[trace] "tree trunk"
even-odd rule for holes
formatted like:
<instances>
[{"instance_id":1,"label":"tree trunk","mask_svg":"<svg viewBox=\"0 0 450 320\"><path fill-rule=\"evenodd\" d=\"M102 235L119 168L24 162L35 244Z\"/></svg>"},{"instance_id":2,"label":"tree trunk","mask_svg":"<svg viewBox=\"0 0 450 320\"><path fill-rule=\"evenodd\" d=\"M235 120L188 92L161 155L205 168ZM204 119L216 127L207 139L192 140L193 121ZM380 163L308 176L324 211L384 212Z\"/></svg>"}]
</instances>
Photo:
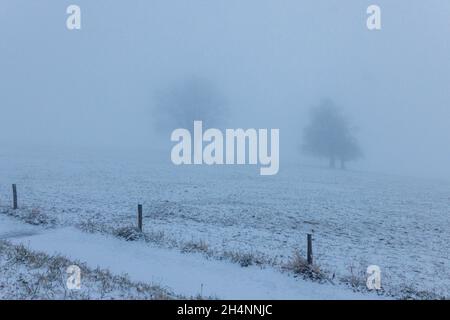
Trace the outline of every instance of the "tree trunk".
<instances>
[{"instance_id":1,"label":"tree trunk","mask_svg":"<svg viewBox=\"0 0 450 320\"><path fill-rule=\"evenodd\" d=\"M329 167L333 169L335 168L335 159L333 156L329 158Z\"/></svg>"}]
</instances>

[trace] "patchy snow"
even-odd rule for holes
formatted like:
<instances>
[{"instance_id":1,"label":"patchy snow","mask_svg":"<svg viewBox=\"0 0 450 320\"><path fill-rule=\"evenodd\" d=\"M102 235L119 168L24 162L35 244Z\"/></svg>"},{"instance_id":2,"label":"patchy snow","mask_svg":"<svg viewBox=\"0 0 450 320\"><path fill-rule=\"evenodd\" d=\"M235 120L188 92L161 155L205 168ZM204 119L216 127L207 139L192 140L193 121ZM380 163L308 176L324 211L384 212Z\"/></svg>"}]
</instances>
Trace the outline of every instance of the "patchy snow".
<instances>
[{"instance_id":1,"label":"patchy snow","mask_svg":"<svg viewBox=\"0 0 450 320\"><path fill-rule=\"evenodd\" d=\"M36 232L32 235L25 234L31 229L18 222L14 223L11 218L0 216L0 236L5 237L5 229L12 227L18 235L23 227L23 236L10 238L10 242L14 244L22 244L33 250L46 253L50 255L58 254L84 262L91 268L105 268L116 274L127 274L132 281L148 283L155 283L179 294L187 296L197 296L201 294L205 297L213 297L229 299L375 299L380 297L374 294L368 294L356 293L345 287L328 284L321 284L294 278L280 273L269 268L250 267L244 268L225 261L208 260L197 254L183 254L178 251L158 248L142 243L127 242L108 236L84 233L72 227Z\"/></svg>"}]
</instances>

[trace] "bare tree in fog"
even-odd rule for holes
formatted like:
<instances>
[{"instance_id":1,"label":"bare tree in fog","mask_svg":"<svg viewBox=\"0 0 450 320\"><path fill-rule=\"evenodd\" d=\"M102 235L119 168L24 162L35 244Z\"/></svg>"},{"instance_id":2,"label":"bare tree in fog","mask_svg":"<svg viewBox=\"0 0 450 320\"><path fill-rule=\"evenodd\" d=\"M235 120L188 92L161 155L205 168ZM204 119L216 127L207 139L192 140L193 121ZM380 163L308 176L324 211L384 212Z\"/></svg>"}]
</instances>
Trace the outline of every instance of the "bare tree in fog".
<instances>
[{"instance_id":1,"label":"bare tree in fog","mask_svg":"<svg viewBox=\"0 0 450 320\"><path fill-rule=\"evenodd\" d=\"M226 99L213 83L203 78L195 77L191 77L170 86L157 95L155 119L157 122L157 127L162 130L172 130L176 128L192 128L194 120L199 120L203 121L205 126L210 127L219 127L223 122L223 120L228 111Z\"/></svg>"},{"instance_id":2,"label":"bare tree in fog","mask_svg":"<svg viewBox=\"0 0 450 320\"><path fill-rule=\"evenodd\" d=\"M334 168L336 164L336 160L340 161L341 168L344 169L347 161L355 160L362 156L362 151L356 139L353 134L352 129L348 120L341 112L339 108L330 100L325 100L319 105L311 110L311 117L309 125L304 130L304 141L302 147L303 151L313 156L328 158L330 167Z\"/></svg>"}]
</instances>

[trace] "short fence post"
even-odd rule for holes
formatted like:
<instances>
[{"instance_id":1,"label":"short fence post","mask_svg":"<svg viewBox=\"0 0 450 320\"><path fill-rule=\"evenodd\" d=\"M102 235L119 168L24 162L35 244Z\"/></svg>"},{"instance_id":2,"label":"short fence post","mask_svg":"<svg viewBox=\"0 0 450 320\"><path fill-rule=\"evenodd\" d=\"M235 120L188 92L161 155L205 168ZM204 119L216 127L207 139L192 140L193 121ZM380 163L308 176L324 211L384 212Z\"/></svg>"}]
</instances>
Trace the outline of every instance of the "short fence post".
<instances>
[{"instance_id":1,"label":"short fence post","mask_svg":"<svg viewBox=\"0 0 450 320\"><path fill-rule=\"evenodd\" d=\"M17 209L18 208L17 199L17 191L16 184L14 184L12 185L13 193L13 209Z\"/></svg>"},{"instance_id":2,"label":"short fence post","mask_svg":"<svg viewBox=\"0 0 450 320\"><path fill-rule=\"evenodd\" d=\"M312 243L312 234L307 234L307 263L310 265L314 264L313 263Z\"/></svg>"},{"instance_id":3,"label":"short fence post","mask_svg":"<svg viewBox=\"0 0 450 320\"><path fill-rule=\"evenodd\" d=\"M138 228L141 233L142 231L142 204L138 204Z\"/></svg>"}]
</instances>

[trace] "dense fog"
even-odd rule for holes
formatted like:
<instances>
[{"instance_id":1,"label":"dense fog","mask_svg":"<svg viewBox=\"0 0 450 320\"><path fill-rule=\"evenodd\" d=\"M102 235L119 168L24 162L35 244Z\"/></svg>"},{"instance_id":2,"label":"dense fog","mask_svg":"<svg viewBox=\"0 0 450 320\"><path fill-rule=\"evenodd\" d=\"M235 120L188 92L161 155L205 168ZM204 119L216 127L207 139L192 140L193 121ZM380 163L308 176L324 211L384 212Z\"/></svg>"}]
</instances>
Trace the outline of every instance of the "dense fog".
<instances>
[{"instance_id":1,"label":"dense fog","mask_svg":"<svg viewBox=\"0 0 450 320\"><path fill-rule=\"evenodd\" d=\"M347 169L445 178L450 180L450 2L434 0L430 1L337 1L213 0L49 1L0 0L0 154L5 149L73 148L116 149L125 152L163 150L165 159L169 157L170 133L179 122L166 121L165 103L173 106L175 99L198 101L182 90L193 79L200 79L209 92L203 106L211 101L218 110L208 110L208 116L221 121L216 126L227 128L280 128L280 171L284 163L317 164L327 166L328 162L309 157L301 150L304 128L308 125L310 110L326 98L338 106L350 123L362 151L360 159L348 164ZM366 28L367 7L372 4L380 5L382 29L370 31ZM66 7L75 3L81 7L81 30L68 30ZM203 92L201 84L194 89Z\"/></svg>"}]
</instances>

